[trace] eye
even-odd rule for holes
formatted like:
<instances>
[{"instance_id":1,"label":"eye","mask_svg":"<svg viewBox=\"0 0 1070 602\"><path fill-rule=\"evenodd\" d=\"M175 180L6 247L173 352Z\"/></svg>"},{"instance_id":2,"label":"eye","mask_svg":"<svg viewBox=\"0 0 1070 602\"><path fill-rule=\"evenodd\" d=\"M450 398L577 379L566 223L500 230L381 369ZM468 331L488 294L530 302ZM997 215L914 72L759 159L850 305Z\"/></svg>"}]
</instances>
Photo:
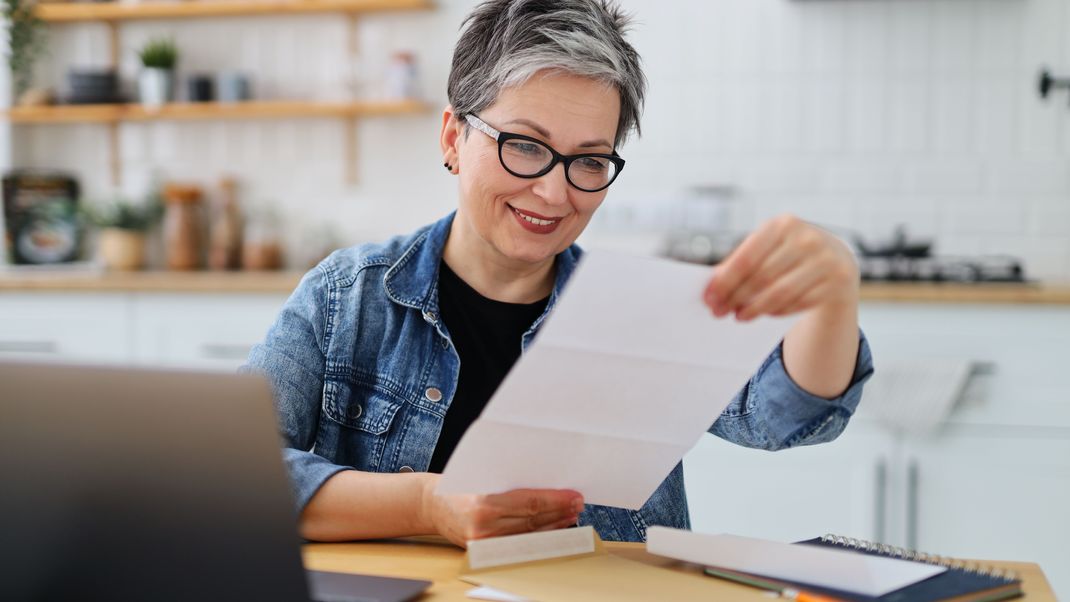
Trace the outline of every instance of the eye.
<instances>
[{"instance_id":1,"label":"eye","mask_svg":"<svg viewBox=\"0 0 1070 602\"><path fill-rule=\"evenodd\" d=\"M507 147L510 151L525 155L536 156L544 153L545 149L539 145L531 142L521 141L520 140L507 142Z\"/></svg>"},{"instance_id":2,"label":"eye","mask_svg":"<svg viewBox=\"0 0 1070 602\"><path fill-rule=\"evenodd\" d=\"M609 162L607 159L598 157L584 157L577 159L576 164L585 171L601 173L608 169Z\"/></svg>"}]
</instances>

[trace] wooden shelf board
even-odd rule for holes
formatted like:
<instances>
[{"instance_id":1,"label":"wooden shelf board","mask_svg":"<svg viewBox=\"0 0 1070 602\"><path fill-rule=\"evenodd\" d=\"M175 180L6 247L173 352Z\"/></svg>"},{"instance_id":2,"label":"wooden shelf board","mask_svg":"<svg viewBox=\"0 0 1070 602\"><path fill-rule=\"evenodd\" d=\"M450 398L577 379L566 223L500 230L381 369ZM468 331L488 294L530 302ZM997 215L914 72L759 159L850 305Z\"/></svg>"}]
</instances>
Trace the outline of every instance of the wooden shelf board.
<instances>
[{"instance_id":1,"label":"wooden shelf board","mask_svg":"<svg viewBox=\"0 0 1070 602\"><path fill-rule=\"evenodd\" d=\"M37 15L45 22L112 21L256 15L337 12L353 13L415 10L426 10L432 7L430 0L197 0L167 1L123 2L114 1L102 2L40 2L36 9Z\"/></svg>"},{"instance_id":2,"label":"wooden shelf board","mask_svg":"<svg viewBox=\"0 0 1070 602\"><path fill-rule=\"evenodd\" d=\"M126 121L178 120L249 119L263 118L346 117L410 114L424 111L427 107L419 101L363 101L347 102L279 101L272 100L229 103L173 103L161 106L158 110L147 109L139 104L59 105L36 107L15 107L6 112L6 116L14 123L109 123Z\"/></svg>"}]
</instances>

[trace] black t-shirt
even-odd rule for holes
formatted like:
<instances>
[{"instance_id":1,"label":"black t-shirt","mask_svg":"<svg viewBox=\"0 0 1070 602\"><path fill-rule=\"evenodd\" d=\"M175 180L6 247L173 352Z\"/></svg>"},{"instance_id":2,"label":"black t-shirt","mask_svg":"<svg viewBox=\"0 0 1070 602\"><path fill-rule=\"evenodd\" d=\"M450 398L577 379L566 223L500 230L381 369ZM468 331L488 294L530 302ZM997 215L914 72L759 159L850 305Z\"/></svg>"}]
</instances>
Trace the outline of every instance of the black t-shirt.
<instances>
[{"instance_id":1,"label":"black t-shirt","mask_svg":"<svg viewBox=\"0 0 1070 602\"><path fill-rule=\"evenodd\" d=\"M529 304L518 304L495 301L484 297L462 280L442 260L439 275L439 306L440 314L460 358L459 379L456 392L444 419L444 423L428 471L440 474L463 434L480 413L521 353L522 336L545 310L548 298Z\"/></svg>"}]
</instances>

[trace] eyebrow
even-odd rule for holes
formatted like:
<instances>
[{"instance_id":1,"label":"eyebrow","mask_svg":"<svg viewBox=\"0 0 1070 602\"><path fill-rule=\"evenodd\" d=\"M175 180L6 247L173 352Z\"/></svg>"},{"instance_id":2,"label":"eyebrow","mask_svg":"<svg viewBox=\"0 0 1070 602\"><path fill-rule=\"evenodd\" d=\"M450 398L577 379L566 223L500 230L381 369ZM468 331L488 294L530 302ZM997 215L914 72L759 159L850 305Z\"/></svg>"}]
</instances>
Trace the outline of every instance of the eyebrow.
<instances>
[{"instance_id":1,"label":"eyebrow","mask_svg":"<svg viewBox=\"0 0 1070 602\"><path fill-rule=\"evenodd\" d=\"M527 119L521 118L509 121L506 125L513 124L517 124L526 126L530 128L546 139L550 140L553 138L548 131L537 123ZM578 144L578 148L588 148L602 146L612 148L612 144L602 139L597 140L587 141Z\"/></svg>"}]
</instances>

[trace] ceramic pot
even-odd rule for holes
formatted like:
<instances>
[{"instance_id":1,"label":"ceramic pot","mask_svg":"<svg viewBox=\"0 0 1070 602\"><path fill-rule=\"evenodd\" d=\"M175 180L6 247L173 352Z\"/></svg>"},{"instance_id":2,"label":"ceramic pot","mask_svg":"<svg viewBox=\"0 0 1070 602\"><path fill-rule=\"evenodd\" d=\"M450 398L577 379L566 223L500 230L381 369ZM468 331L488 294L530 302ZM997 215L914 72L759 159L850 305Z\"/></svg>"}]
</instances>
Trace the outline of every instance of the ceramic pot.
<instances>
[{"instance_id":1,"label":"ceramic pot","mask_svg":"<svg viewBox=\"0 0 1070 602\"><path fill-rule=\"evenodd\" d=\"M173 70L158 68L144 68L139 75L139 97L142 105L149 108L157 108L173 99Z\"/></svg>"},{"instance_id":2,"label":"ceramic pot","mask_svg":"<svg viewBox=\"0 0 1070 602\"><path fill-rule=\"evenodd\" d=\"M144 265L146 246L146 238L144 232L117 228L105 228L99 234L99 256L109 270L129 271L141 269Z\"/></svg>"}]
</instances>

